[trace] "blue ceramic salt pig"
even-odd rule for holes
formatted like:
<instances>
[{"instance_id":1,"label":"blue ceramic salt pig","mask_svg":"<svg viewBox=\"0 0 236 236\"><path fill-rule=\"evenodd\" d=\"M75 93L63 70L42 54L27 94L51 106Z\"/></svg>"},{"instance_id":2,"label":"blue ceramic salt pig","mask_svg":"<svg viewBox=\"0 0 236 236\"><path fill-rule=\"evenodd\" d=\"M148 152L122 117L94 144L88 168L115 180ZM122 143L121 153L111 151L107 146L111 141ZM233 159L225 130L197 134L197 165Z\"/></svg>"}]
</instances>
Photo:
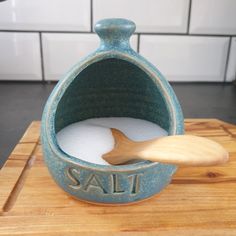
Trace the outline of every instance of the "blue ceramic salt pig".
<instances>
[{"instance_id":1,"label":"blue ceramic salt pig","mask_svg":"<svg viewBox=\"0 0 236 236\"><path fill-rule=\"evenodd\" d=\"M107 166L90 163L71 156L61 150L57 142L56 133L69 124L91 118L98 117L130 117L144 119L155 123L168 131L169 135L182 134L184 130L183 125L183 118L181 108L175 94L169 84L156 68L131 48L129 42L130 36L135 32L135 24L131 21L124 19L105 19L98 22L94 28L100 39L100 47L73 67L55 87L46 104L42 118L41 137L45 163L57 184L68 193L76 198L94 203L113 204L131 203L145 199L161 191L170 182L171 178L178 167L174 165L144 161L133 164L117 166Z\"/></svg>"}]
</instances>

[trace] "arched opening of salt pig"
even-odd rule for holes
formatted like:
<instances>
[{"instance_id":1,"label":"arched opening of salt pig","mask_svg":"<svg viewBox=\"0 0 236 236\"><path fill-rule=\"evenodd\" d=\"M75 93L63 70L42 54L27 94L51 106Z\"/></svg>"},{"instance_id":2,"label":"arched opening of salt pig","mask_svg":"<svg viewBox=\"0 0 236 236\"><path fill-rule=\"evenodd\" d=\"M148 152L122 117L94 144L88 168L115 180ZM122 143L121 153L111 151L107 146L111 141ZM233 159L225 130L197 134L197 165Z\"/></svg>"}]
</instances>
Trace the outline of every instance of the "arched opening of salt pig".
<instances>
[{"instance_id":1,"label":"arched opening of salt pig","mask_svg":"<svg viewBox=\"0 0 236 236\"><path fill-rule=\"evenodd\" d=\"M106 117L129 117L147 120L157 124L167 131L169 131L171 122L170 115L164 96L159 90L156 82L147 75L142 69L130 62L125 60L114 58L109 58L97 62L90 65L77 75L73 81L66 90L63 95L58 104L55 116L55 131L56 133L69 124L91 118Z\"/></svg>"}]
</instances>

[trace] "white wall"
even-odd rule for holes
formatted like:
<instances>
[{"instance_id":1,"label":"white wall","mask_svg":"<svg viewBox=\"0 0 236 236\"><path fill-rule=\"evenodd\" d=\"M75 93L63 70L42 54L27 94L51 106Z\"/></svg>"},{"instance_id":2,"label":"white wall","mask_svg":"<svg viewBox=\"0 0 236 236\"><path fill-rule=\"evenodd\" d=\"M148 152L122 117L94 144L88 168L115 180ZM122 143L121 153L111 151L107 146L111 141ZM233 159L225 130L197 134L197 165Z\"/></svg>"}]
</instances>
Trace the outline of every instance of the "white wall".
<instances>
[{"instance_id":1,"label":"white wall","mask_svg":"<svg viewBox=\"0 0 236 236\"><path fill-rule=\"evenodd\" d=\"M92 27L98 19L113 17L121 17L133 20L137 25L137 30L131 41L132 47L155 65L169 81L233 81L236 77L236 0L49 0L34 1L30 0L7 0L0 3L0 80L58 80L73 64L98 47L99 39L92 31Z\"/></svg>"}]
</instances>

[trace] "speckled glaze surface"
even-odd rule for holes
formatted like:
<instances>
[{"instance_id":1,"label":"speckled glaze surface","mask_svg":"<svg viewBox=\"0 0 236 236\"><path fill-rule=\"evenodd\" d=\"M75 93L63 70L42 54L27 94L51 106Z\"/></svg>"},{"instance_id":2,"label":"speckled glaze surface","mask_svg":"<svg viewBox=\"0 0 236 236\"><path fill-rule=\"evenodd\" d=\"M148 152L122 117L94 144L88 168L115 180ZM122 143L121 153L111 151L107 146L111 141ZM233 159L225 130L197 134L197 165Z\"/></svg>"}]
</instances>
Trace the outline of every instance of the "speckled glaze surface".
<instances>
[{"instance_id":1,"label":"speckled glaze surface","mask_svg":"<svg viewBox=\"0 0 236 236\"><path fill-rule=\"evenodd\" d=\"M135 30L135 24L129 20L121 19L107 19L99 21L94 28L101 40L100 47L94 52L75 65L60 81L54 89L45 106L42 119L41 137L45 163L57 184L68 193L79 199L95 203L114 204L130 203L145 199L161 191L170 181L178 166L159 163L153 163L145 161L134 164L118 166L106 166L94 164L78 159L63 152L57 144L56 133L66 126L72 123L94 117L131 117L149 120L159 125L168 131L169 135L180 134L184 133L182 112L178 101L170 85L156 68L131 48L128 40Z\"/></svg>"}]
</instances>

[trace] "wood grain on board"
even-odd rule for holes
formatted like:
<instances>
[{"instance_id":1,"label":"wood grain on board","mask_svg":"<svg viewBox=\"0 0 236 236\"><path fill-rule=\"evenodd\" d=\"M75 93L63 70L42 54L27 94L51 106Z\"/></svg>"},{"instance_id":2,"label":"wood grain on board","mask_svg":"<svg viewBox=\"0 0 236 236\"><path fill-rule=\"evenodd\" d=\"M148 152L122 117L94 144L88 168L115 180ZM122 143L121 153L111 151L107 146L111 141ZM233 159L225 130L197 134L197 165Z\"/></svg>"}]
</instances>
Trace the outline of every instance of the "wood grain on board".
<instances>
[{"instance_id":1,"label":"wood grain on board","mask_svg":"<svg viewBox=\"0 0 236 236\"><path fill-rule=\"evenodd\" d=\"M33 121L13 151L5 165L0 171L0 205L1 209L0 222L0 235L103 235L157 235L203 235L236 235L236 126L214 119L185 119L186 133L207 137L222 144L230 153L230 161L223 166L207 167L181 167L174 176L171 184L164 189L161 193L145 201L136 204L123 206L109 206L95 205L76 200L61 190L51 178L43 161L41 146L39 140L40 121Z\"/></svg>"}]
</instances>

